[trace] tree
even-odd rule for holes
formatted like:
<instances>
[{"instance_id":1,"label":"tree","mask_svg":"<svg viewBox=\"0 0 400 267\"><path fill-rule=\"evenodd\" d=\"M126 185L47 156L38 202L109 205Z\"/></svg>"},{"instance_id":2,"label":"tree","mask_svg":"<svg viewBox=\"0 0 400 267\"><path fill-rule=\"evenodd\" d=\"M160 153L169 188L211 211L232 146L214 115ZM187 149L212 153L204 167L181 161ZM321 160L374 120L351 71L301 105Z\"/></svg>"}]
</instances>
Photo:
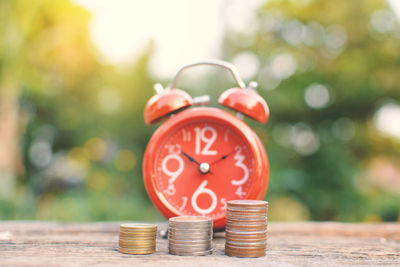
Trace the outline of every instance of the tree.
<instances>
[{"instance_id":1,"label":"tree","mask_svg":"<svg viewBox=\"0 0 400 267\"><path fill-rule=\"evenodd\" d=\"M363 220L371 217L392 220L396 219L400 192L394 193L373 183L377 178L368 177L373 159L384 155L393 168L398 164L400 143L398 139L382 136L372 124L377 111L385 101L390 100L398 103L400 97L398 68L400 44L400 25L391 10L386 6L384 1L372 0L364 1L269 1L258 10L250 35L246 32L227 31L224 57L235 61L238 56L260 64L258 79L260 83L259 91L268 101L271 111L271 120L266 129L257 126L267 145L271 160L272 172L268 199L272 200L272 205L293 205L294 209L306 210L298 218L318 220ZM265 136L266 131L271 137Z\"/></svg>"}]
</instances>

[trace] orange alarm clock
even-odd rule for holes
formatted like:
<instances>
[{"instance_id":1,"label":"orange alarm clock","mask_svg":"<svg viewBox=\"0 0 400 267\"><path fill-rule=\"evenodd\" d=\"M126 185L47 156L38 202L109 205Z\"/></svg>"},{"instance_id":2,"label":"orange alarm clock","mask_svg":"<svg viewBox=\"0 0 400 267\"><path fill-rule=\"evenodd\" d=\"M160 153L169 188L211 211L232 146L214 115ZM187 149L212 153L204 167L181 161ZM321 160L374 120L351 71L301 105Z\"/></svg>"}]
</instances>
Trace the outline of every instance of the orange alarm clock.
<instances>
[{"instance_id":1,"label":"orange alarm clock","mask_svg":"<svg viewBox=\"0 0 400 267\"><path fill-rule=\"evenodd\" d=\"M144 183L149 196L153 203L164 216L168 218L181 215L206 216L214 219L214 229L220 229L225 226L226 204L228 200L239 199L263 199L267 190L269 178L269 165L266 153L262 144L252 129L242 121L243 114L262 123L266 123L269 116L269 110L265 100L256 93L257 82L251 82L247 88L232 64L222 61L207 61L187 65L180 69L168 87L164 89L158 83L155 87L157 93L148 102L145 108L144 117L146 123L151 124L168 118L155 132L149 142L144 155L143 170ZM237 116L221 109L209 107L191 107L196 105L208 103L209 96L191 99L190 95L181 90L175 88L176 80L185 69L201 65L210 65L219 67L229 70L239 87L226 90L219 98L219 103L238 112Z\"/></svg>"}]
</instances>

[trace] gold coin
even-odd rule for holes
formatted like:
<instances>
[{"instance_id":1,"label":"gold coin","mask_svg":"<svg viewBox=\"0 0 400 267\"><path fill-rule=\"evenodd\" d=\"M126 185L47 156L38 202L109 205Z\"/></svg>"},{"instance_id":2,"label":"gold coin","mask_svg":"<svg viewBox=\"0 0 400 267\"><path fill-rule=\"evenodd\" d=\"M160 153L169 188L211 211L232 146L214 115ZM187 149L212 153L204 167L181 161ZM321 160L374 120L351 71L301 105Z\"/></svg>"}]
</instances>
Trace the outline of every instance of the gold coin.
<instances>
[{"instance_id":1,"label":"gold coin","mask_svg":"<svg viewBox=\"0 0 400 267\"><path fill-rule=\"evenodd\" d=\"M154 238L145 240L139 239L131 239L123 238L119 238L119 241L128 242L144 243L155 243L156 241L156 239Z\"/></svg>"},{"instance_id":2,"label":"gold coin","mask_svg":"<svg viewBox=\"0 0 400 267\"><path fill-rule=\"evenodd\" d=\"M119 234L120 236L131 237L139 237L143 238L156 236L158 234L156 233L130 233L120 232Z\"/></svg>"},{"instance_id":3,"label":"gold coin","mask_svg":"<svg viewBox=\"0 0 400 267\"><path fill-rule=\"evenodd\" d=\"M133 233L127 233L121 232L120 231L119 236L123 237L134 238L151 238L156 236L156 233L140 233L142 234L137 233L131 234Z\"/></svg>"},{"instance_id":4,"label":"gold coin","mask_svg":"<svg viewBox=\"0 0 400 267\"><path fill-rule=\"evenodd\" d=\"M153 224L134 223L129 223L127 224L122 224L121 223L120 228L127 229L157 229L157 225Z\"/></svg>"},{"instance_id":5,"label":"gold coin","mask_svg":"<svg viewBox=\"0 0 400 267\"><path fill-rule=\"evenodd\" d=\"M157 234L157 231L129 231L121 229L119 232L120 233L130 235L153 235Z\"/></svg>"},{"instance_id":6,"label":"gold coin","mask_svg":"<svg viewBox=\"0 0 400 267\"><path fill-rule=\"evenodd\" d=\"M142 246L144 247L148 246L152 246L156 244L155 242L143 243L131 242L119 241L119 245L125 246L136 247Z\"/></svg>"},{"instance_id":7,"label":"gold coin","mask_svg":"<svg viewBox=\"0 0 400 267\"><path fill-rule=\"evenodd\" d=\"M150 229L142 228L122 228L121 226L120 231L129 232L155 232L158 230L155 228L148 228Z\"/></svg>"},{"instance_id":8,"label":"gold coin","mask_svg":"<svg viewBox=\"0 0 400 267\"><path fill-rule=\"evenodd\" d=\"M120 228L120 232L135 233L152 233L157 232L157 229L128 229Z\"/></svg>"},{"instance_id":9,"label":"gold coin","mask_svg":"<svg viewBox=\"0 0 400 267\"><path fill-rule=\"evenodd\" d=\"M117 242L121 245L128 246L150 246L156 244L156 242L141 243L133 242L128 242L119 240L121 241Z\"/></svg>"},{"instance_id":10,"label":"gold coin","mask_svg":"<svg viewBox=\"0 0 400 267\"><path fill-rule=\"evenodd\" d=\"M129 247L119 246L119 249L122 250L132 250L137 251L135 250L140 251L144 250L146 251L151 250L155 250L155 246L141 247Z\"/></svg>"},{"instance_id":11,"label":"gold coin","mask_svg":"<svg viewBox=\"0 0 400 267\"><path fill-rule=\"evenodd\" d=\"M119 249L119 252L126 254L142 255L147 254L151 254L155 252L155 249L139 250L131 250L123 249Z\"/></svg>"},{"instance_id":12,"label":"gold coin","mask_svg":"<svg viewBox=\"0 0 400 267\"><path fill-rule=\"evenodd\" d=\"M155 243L145 243L147 244L141 243L129 243L121 241L118 242L119 246L132 247L144 247L153 246L157 243L153 242Z\"/></svg>"},{"instance_id":13,"label":"gold coin","mask_svg":"<svg viewBox=\"0 0 400 267\"><path fill-rule=\"evenodd\" d=\"M152 246L138 246L140 247L132 246L119 246L119 249L128 250L148 250L155 249L156 246L154 245Z\"/></svg>"},{"instance_id":14,"label":"gold coin","mask_svg":"<svg viewBox=\"0 0 400 267\"><path fill-rule=\"evenodd\" d=\"M122 250L133 250L137 251L136 250L140 251L144 250L148 251L146 250L155 250L156 246L152 246L140 247L135 247L123 246L119 246L119 249Z\"/></svg>"}]
</instances>

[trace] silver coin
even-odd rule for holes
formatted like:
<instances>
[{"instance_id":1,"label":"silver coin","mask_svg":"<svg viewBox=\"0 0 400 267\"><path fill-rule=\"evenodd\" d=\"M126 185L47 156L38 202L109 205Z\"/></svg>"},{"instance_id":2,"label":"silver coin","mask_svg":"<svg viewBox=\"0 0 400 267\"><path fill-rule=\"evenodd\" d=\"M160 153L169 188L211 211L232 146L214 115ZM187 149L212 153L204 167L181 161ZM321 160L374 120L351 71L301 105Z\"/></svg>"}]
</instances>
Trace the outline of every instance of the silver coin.
<instances>
[{"instance_id":1,"label":"silver coin","mask_svg":"<svg viewBox=\"0 0 400 267\"><path fill-rule=\"evenodd\" d=\"M197 251L201 251L210 250L211 248L211 244L210 246L206 246L192 247L186 247L170 246L168 248L169 250L180 251L188 252Z\"/></svg>"},{"instance_id":2,"label":"silver coin","mask_svg":"<svg viewBox=\"0 0 400 267\"><path fill-rule=\"evenodd\" d=\"M197 229L192 229L186 228L188 229L172 228L171 227L167 229L169 230L167 231L174 232L191 233L212 233L212 228L210 227L211 228Z\"/></svg>"},{"instance_id":3,"label":"silver coin","mask_svg":"<svg viewBox=\"0 0 400 267\"><path fill-rule=\"evenodd\" d=\"M224 232L227 234L231 234L242 235L240 234L247 235L263 235L267 234L267 230L257 231L248 232L246 231L233 231L235 232L227 230Z\"/></svg>"},{"instance_id":4,"label":"silver coin","mask_svg":"<svg viewBox=\"0 0 400 267\"><path fill-rule=\"evenodd\" d=\"M169 242L168 246L181 247L193 247L210 246L211 244L211 242L207 242L191 243L187 243L173 242Z\"/></svg>"},{"instance_id":5,"label":"silver coin","mask_svg":"<svg viewBox=\"0 0 400 267\"><path fill-rule=\"evenodd\" d=\"M268 228L266 227L234 227L228 226L230 227L226 227L225 231L228 231L230 233L235 233L237 232L242 233L240 232L249 233L256 233L267 232Z\"/></svg>"},{"instance_id":6,"label":"silver coin","mask_svg":"<svg viewBox=\"0 0 400 267\"><path fill-rule=\"evenodd\" d=\"M235 250L240 252L251 251L257 250L262 251L267 249L266 245L264 246L234 246L230 246L226 245L225 248L225 250L228 250L235 251Z\"/></svg>"},{"instance_id":7,"label":"silver coin","mask_svg":"<svg viewBox=\"0 0 400 267\"><path fill-rule=\"evenodd\" d=\"M209 231L201 232L184 232L177 230L170 230L172 231L168 231L168 235L185 236L212 236L213 234L213 233Z\"/></svg>"},{"instance_id":8,"label":"silver coin","mask_svg":"<svg viewBox=\"0 0 400 267\"><path fill-rule=\"evenodd\" d=\"M226 214L230 216L235 216L244 218L249 217L255 217L266 218L267 216L267 214L265 213L241 213L229 211L227 211Z\"/></svg>"},{"instance_id":9,"label":"silver coin","mask_svg":"<svg viewBox=\"0 0 400 267\"><path fill-rule=\"evenodd\" d=\"M172 225L170 225L169 224L168 229L173 229L185 231L211 231L212 229L212 225L200 226L190 226L184 227Z\"/></svg>"},{"instance_id":10,"label":"silver coin","mask_svg":"<svg viewBox=\"0 0 400 267\"><path fill-rule=\"evenodd\" d=\"M227 203L228 206L250 206L255 207L264 206L268 206L268 202L263 200L250 200L244 199L246 200L229 200Z\"/></svg>"},{"instance_id":11,"label":"silver coin","mask_svg":"<svg viewBox=\"0 0 400 267\"><path fill-rule=\"evenodd\" d=\"M203 239L211 239L213 235L211 234L191 234L173 233L169 233L167 238L180 239L194 240Z\"/></svg>"},{"instance_id":12,"label":"silver coin","mask_svg":"<svg viewBox=\"0 0 400 267\"><path fill-rule=\"evenodd\" d=\"M203 256L208 255L212 253L212 249L209 249L211 250L196 252L190 252L176 251L172 250L168 252L171 254L182 256Z\"/></svg>"},{"instance_id":13,"label":"silver coin","mask_svg":"<svg viewBox=\"0 0 400 267\"><path fill-rule=\"evenodd\" d=\"M212 240L212 238L202 239L191 240L185 239L175 239L171 238L167 241L174 243L184 243L182 244L186 243L189 244L204 243L209 242L209 244Z\"/></svg>"},{"instance_id":14,"label":"silver coin","mask_svg":"<svg viewBox=\"0 0 400 267\"><path fill-rule=\"evenodd\" d=\"M182 247L186 246L189 247L202 246L206 246L211 244L211 241L207 241L194 243L190 243L175 241L177 242L173 241L169 241L168 244L169 245L174 246L178 246Z\"/></svg>"},{"instance_id":15,"label":"silver coin","mask_svg":"<svg viewBox=\"0 0 400 267\"><path fill-rule=\"evenodd\" d=\"M194 247L190 248L174 247L168 247L168 250L171 251L188 252L198 252L210 250L213 247L209 246L206 246L202 247Z\"/></svg>"},{"instance_id":16,"label":"silver coin","mask_svg":"<svg viewBox=\"0 0 400 267\"><path fill-rule=\"evenodd\" d=\"M202 233L191 233L173 232L172 231L168 233L168 236L183 237L188 237L193 239L205 237L211 237L213 236L212 233L206 233L208 232Z\"/></svg>"},{"instance_id":17,"label":"silver coin","mask_svg":"<svg viewBox=\"0 0 400 267\"><path fill-rule=\"evenodd\" d=\"M268 222L267 218L265 217L254 217L246 216L240 217L242 216L238 216L228 215L228 213L226 218L228 221L239 222L260 222L258 223L264 222Z\"/></svg>"}]
</instances>

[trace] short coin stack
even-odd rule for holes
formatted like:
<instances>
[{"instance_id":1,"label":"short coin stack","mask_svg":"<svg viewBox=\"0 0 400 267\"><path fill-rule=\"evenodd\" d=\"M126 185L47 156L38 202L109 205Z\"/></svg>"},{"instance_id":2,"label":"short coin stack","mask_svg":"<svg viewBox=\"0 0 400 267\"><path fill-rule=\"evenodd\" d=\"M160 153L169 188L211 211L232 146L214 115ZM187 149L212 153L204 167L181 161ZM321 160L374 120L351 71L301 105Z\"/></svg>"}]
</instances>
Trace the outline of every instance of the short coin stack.
<instances>
[{"instance_id":1,"label":"short coin stack","mask_svg":"<svg viewBox=\"0 0 400 267\"><path fill-rule=\"evenodd\" d=\"M226 227L225 234L226 238L225 249L225 254L230 256L243 257L260 257L266 255L267 221L268 202L259 200L232 200L227 203Z\"/></svg>"},{"instance_id":2,"label":"short coin stack","mask_svg":"<svg viewBox=\"0 0 400 267\"><path fill-rule=\"evenodd\" d=\"M119 243L119 252L129 254L150 254L155 252L156 247L156 243L157 225L151 224L124 224L120 226Z\"/></svg>"},{"instance_id":3,"label":"short coin stack","mask_svg":"<svg viewBox=\"0 0 400 267\"><path fill-rule=\"evenodd\" d=\"M212 250L211 244L213 232L213 223L212 219L198 216L177 216L169 219L168 236L168 245L169 253L176 255L186 256L205 255L210 254Z\"/></svg>"}]
</instances>

